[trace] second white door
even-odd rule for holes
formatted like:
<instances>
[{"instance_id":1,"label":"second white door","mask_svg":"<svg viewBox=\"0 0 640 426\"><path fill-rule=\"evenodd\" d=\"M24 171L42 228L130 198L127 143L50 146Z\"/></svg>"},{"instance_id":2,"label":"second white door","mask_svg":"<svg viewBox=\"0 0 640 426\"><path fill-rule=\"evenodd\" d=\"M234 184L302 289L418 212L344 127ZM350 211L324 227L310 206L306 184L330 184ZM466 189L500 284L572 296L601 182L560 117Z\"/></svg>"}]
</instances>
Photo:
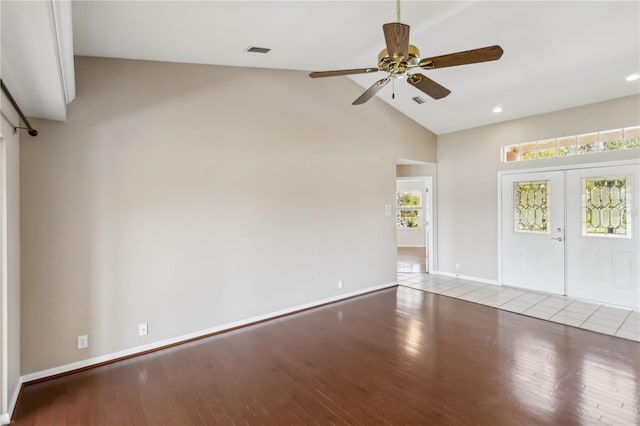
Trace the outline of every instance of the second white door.
<instances>
[{"instance_id":1,"label":"second white door","mask_svg":"<svg viewBox=\"0 0 640 426\"><path fill-rule=\"evenodd\" d=\"M640 308L640 280L638 268L640 253L638 206L640 199L640 174L638 165L629 165L571 170L567 171L567 295L609 304L624 306L636 309Z\"/></svg>"}]
</instances>

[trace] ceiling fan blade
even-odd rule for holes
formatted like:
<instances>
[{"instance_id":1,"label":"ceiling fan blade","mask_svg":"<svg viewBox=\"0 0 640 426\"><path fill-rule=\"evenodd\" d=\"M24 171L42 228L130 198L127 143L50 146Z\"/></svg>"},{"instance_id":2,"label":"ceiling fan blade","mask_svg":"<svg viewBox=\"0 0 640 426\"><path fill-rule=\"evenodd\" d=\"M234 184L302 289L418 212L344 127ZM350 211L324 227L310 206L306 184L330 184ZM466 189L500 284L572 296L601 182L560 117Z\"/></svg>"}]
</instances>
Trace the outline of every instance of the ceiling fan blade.
<instances>
[{"instance_id":1,"label":"ceiling fan blade","mask_svg":"<svg viewBox=\"0 0 640 426\"><path fill-rule=\"evenodd\" d=\"M380 80L375 83L368 89L358 98L351 105L358 105L363 104L371 98L380 90L390 81L390 76Z\"/></svg>"},{"instance_id":2,"label":"ceiling fan blade","mask_svg":"<svg viewBox=\"0 0 640 426\"><path fill-rule=\"evenodd\" d=\"M313 72L309 74L309 77L314 78L328 77L348 75L354 74L358 74L378 72L380 70L377 68L362 68L360 69L355 69L339 70L329 71Z\"/></svg>"},{"instance_id":3,"label":"ceiling fan blade","mask_svg":"<svg viewBox=\"0 0 640 426\"><path fill-rule=\"evenodd\" d=\"M420 68L429 69L440 68L492 61L500 59L503 53L503 49L497 45L449 54L440 56L422 59L419 64Z\"/></svg>"},{"instance_id":4,"label":"ceiling fan blade","mask_svg":"<svg viewBox=\"0 0 640 426\"><path fill-rule=\"evenodd\" d=\"M401 57L408 59L408 52L410 29L409 25L396 22L397 23L388 23L383 25L384 35L388 54L390 58Z\"/></svg>"},{"instance_id":5,"label":"ceiling fan blade","mask_svg":"<svg viewBox=\"0 0 640 426\"><path fill-rule=\"evenodd\" d=\"M451 91L432 80L425 76L419 73L410 75L407 79L407 82L420 90L431 97L435 99L440 99L445 97L451 93Z\"/></svg>"}]
</instances>

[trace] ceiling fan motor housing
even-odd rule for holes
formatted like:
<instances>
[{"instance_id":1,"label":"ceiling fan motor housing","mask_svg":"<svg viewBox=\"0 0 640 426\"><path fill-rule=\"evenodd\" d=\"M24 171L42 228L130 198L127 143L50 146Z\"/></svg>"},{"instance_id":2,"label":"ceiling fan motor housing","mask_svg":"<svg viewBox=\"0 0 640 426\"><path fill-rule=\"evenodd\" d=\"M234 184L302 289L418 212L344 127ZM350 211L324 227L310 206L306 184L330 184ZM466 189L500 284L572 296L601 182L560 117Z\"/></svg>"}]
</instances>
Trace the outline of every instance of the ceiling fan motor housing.
<instances>
[{"instance_id":1,"label":"ceiling fan motor housing","mask_svg":"<svg viewBox=\"0 0 640 426\"><path fill-rule=\"evenodd\" d=\"M399 78L405 75L407 69L417 66L419 64L420 52L418 48L413 45L409 45L408 50L408 58L400 57L396 59L389 56L387 49L383 49L378 56L378 66L380 70L388 72L395 78Z\"/></svg>"}]
</instances>

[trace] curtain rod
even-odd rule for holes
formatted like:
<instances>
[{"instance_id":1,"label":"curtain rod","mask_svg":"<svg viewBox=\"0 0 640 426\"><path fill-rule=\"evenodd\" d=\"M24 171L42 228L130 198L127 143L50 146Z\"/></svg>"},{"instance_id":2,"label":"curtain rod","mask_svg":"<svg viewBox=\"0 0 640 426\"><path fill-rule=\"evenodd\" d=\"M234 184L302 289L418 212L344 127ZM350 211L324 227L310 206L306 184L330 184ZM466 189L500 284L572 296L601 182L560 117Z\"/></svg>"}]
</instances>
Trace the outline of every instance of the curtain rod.
<instances>
[{"instance_id":1,"label":"curtain rod","mask_svg":"<svg viewBox=\"0 0 640 426\"><path fill-rule=\"evenodd\" d=\"M2 80L0 78L0 83L2 90L6 95L12 105L19 115L21 120L27 127L25 128L16 126L15 129L23 129L28 130L28 134L34 137L38 135L38 131L33 128L19 107L8 89Z\"/></svg>"}]
</instances>

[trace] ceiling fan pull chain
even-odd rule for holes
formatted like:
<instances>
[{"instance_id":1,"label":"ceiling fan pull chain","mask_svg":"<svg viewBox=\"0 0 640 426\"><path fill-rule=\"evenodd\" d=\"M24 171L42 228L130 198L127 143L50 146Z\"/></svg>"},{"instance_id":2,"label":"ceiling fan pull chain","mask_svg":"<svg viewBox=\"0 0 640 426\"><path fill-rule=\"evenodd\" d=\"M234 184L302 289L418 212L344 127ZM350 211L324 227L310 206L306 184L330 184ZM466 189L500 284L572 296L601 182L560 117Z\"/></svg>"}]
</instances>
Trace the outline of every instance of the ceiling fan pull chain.
<instances>
[{"instance_id":1,"label":"ceiling fan pull chain","mask_svg":"<svg viewBox=\"0 0 640 426\"><path fill-rule=\"evenodd\" d=\"M392 79L392 100L395 99L395 79Z\"/></svg>"}]
</instances>

